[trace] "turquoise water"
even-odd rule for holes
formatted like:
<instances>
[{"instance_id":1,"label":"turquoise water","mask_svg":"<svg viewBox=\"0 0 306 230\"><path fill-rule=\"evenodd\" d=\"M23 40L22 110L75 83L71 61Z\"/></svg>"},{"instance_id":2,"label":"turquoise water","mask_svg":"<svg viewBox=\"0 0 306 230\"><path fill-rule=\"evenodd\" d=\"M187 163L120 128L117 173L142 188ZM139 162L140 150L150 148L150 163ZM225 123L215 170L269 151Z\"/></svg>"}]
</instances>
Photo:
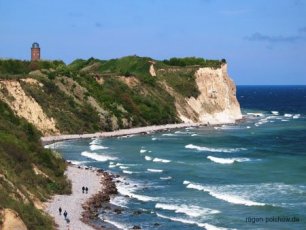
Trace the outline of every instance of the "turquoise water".
<instances>
[{"instance_id":1,"label":"turquoise water","mask_svg":"<svg viewBox=\"0 0 306 230\"><path fill-rule=\"evenodd\" d=\"M113 198L111 202L123 208L122 214L104 213L100 217L122 229L127 229L139 224L142 229L294 229L306 229L306 112L306 87L285 88L241 87L238 90L238 98L247 117L247 121L238 125L226 125L219 127L187 128L142 136L140 135L114 138L59 142L50 146L62 153L65 159L81 164L105 169L122 176L117 184L120 195ZM287 99L289 94L300 100L298 105ZM252 96L255 91L258 96L256 101ZM256 116L249 114L255 112Z\"/></svg>"}]
</instances>

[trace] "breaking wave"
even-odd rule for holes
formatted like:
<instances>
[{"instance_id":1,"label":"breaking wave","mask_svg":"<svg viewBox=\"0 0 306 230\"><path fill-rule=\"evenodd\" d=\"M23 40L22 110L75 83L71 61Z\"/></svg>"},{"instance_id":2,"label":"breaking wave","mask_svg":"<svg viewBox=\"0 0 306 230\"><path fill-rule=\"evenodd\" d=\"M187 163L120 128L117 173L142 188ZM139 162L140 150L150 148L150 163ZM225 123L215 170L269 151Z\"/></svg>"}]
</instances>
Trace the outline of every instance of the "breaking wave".
<instances>
[{"instance_id":1,"label":"breaking wave","mask_svg":"<svg viewBox=\"0 0 306 230\"><path fill-rule=\"evenodd\" d=\"M238 152L244 150L248 150L245 148L212 148L203 146L199 146L191 144L189 144L185 146L185 148L190 149L194 149L199 151L214 152L227 152L225 153Z\"/></svg>"},{"instance_id":2,"label":"breaking wave","mask_svg":"<svg viewBox=\"0 0 306 230\"><path fill-rule=\"evenodd\" d=\"M216 163L223 164L232 164L236 162L243 162L250 161L250 159L248 158L222 158L210 156L207 156L208 159Z\"/></svg>"},{"instance_id":3,"label":"breaking wave","mask_svg":"<svg viewBox=\"0 0 306 230\"><path fill-rule=\"evenodd\" d=\"M92 152L85 151L81 153L81 155L94 160L98 161L103 162L111 160L115 160L118 158L106 155L100 155L96 153Z\"/></svg>"}]
</instances>

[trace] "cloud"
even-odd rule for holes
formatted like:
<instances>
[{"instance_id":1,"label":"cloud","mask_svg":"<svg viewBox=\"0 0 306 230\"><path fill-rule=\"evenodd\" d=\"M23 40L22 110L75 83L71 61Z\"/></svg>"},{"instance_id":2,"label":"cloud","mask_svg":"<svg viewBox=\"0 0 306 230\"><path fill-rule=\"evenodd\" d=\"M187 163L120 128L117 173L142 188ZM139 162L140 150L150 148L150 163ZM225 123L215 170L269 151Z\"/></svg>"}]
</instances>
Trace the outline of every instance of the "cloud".
<instances>
[{"instance_id":1,"label":"cloud","mask_svg":"<svg viewBox=\"0 0 306 230\"><path fill-rule=\"evenodd\" d=\"M302 33L306 32L306 27L299 29L298 34L294 35L287 36L281 35L272 36L263 34L258 32L252 34L252 35L245 37L245 39L249 41L253 41L266 42L271 44L282 43L295 43L301 41L305 41L306 39L306 37Z\"/></svg>"}]
</instances>

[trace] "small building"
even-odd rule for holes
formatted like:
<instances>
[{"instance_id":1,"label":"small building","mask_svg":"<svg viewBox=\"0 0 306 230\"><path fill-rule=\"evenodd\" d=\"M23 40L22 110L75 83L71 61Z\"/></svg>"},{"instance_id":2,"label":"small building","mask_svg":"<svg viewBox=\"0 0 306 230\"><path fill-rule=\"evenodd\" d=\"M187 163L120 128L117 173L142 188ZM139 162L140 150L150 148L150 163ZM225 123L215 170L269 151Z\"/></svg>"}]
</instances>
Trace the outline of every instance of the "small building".
<instances>
[{"instance_id":1,"label":"small building","mask_svg":"<svg viewBox=\"0 0 306 230\"><path fill-rule=\"evenodd\" d=\"M31 50L31 61L35 61L40 60L40 48L38 43L36 42L35 41L32 45Z\"/></svg>"}]
</instances>

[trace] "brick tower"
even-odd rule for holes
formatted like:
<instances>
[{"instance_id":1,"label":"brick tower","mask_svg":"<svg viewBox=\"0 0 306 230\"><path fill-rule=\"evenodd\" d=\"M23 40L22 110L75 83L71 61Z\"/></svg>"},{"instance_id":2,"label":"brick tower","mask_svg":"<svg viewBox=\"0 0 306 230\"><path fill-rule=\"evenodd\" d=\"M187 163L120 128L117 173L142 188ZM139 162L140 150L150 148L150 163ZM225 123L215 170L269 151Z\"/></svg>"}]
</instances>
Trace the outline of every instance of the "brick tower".
<instances>
[{"instance_id":1,"label":"brick tower","mask_svg":"<svg viewBox=\"0 0 306 230\"><path fill-rule=\"evenodd\" d=\"M32 45L31 50L31 61L35 61L40 60L40 48L38 43L36 42L35 41Z\"/></svg>"}]
</instances>

